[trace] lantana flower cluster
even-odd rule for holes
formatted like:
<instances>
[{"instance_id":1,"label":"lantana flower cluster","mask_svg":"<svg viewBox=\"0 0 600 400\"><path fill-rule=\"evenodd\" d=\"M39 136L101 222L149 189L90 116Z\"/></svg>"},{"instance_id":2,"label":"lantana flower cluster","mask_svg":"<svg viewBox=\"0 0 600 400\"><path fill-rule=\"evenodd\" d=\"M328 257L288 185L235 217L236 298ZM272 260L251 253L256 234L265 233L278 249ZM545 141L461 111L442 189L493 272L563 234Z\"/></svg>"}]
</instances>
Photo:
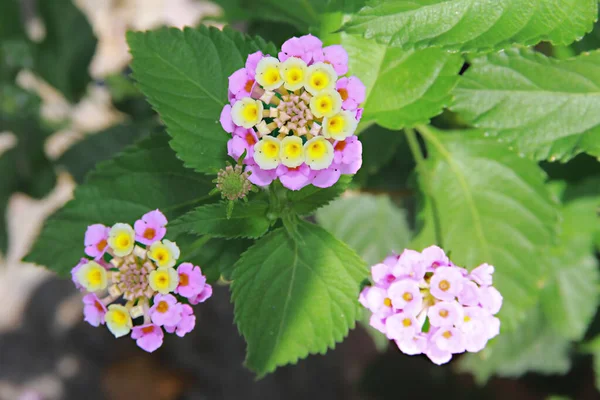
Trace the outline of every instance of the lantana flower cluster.
<instances>
[{"instance_id":1,"label":"lantana flower cluster","mask_svg":"<svg viewBox=\"0 0 600 400\"><path fill-rule=\"evenodd\" d=\"M499 334L500 322L494 315L498 313L502 305L502 296L492 285L493 265L482 264L470 272L453 264L441 248L432 245L421 252L406 249L402 254L389 256L382 263L372 266L371 272L374 285L365 287L359 297L360 303L371 311L370 325L394 341L402 352L409 355L425 354L434 363L439 365L449 362L453 354L467 352L477 352L483 349L489 340Z\"/></svg>"},{"instance_id":2,"label":"lantana flower cluster","mask_svg":"<svg viewBox=\"0 0 600 400\"><path fill-rule=\"evenodd\" d=\"M362 145L354 134L362 113L360 105L365 99L365 85L355 76L343 77L348 71L348 55L341 45L322 47L322 41L311 35L291 38L284 43L278 57L266 55L259 51L248 56L245 66L229 76L229 103L223 108L220 121L225 131L233 135L228 144L228 154L236 160L245 154L246 170L250 172L250 181L259 186L266 186L278 178L287 189L298 190L310 184L324 188L334 185L342 174L355 174L362 165Z\"/></svg>"},{"instance_id":3,"label":"lantana flower cluster","mask_svg":"<svg viewBox=\"0 0 600 400\"><path fill-rule=\"evenodd\" d=\"M196 320L191 306L206 301L212 294L212 289L199 267L187 262L177 265L180 251L176 243L165 239L167 219L158 209L145 214L132 226L121 222L109 227L99 224L89 226L85 234L85 254L91 258L82 258L72 270L72 279L76 287L87 294L83 297L85 321L94 326L105 325L116 338L130 334L140 348L152 353L162 345L165 331L182 337L194 329Z\"/></svg>"}]
</instances>

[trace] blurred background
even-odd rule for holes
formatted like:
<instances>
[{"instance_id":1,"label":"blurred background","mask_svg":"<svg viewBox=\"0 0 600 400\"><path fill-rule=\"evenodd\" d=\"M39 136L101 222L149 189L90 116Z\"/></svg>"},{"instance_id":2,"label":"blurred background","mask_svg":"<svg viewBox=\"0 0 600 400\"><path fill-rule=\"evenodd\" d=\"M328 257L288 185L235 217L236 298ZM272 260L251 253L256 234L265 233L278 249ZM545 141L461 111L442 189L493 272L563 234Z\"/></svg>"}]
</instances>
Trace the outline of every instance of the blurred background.
<instances>
[{"instance_id":1,"label":"blurred background","mask_svg":"<svg viewBox=\"0 0 600 400\"><path fill-rule=\"evenodd\" d=\"M212 299L196 309L197 328L184 339L168 336L163 347L151 355L140 350L132 340L115 340L106 329L96 329L83 322L81 297L69 280L60 280L47 270L20 261L28 251L45 219L72 197L73 190L95 164L111 156L139 138L161 128L157 117L131 82L127 65L130 59L124 35L127 30L146 30L164 25L179 27L206 24L222 26L226 18L234 21L238 7L228 7L241 1L150 0L0 0L0 400L109 399L350 399L524 399L599 399L600 395L595 389L591 355L573 353L563 375L546 375L530 372L519 378L493 378L478 383L458 366L460 357L439 368L422 357L407 357L360 324L341 345L324 356L312 356L296 365L284 367L259 381L243 365L245 345L233 322L233 312L227 286L217 284ZM375 171L362 171L358 176L372 194L385 193L410 211L415 203L409 184L413 161L404 144L397 142L390 153L381 155L386 161ZM271 23L256 19L234 23L236 29L262 35L278 44L299 32L297 24ZM599 169L595 161L582 156L575 160L575 170ZM600 329L598 316L590 328L590 337ZM394 186L385 185L383 177L393 176ZM453 116L443 115L438 121L441 125ZM558 49L567 54L580 49Z\"/></svg>"}]
</instances>

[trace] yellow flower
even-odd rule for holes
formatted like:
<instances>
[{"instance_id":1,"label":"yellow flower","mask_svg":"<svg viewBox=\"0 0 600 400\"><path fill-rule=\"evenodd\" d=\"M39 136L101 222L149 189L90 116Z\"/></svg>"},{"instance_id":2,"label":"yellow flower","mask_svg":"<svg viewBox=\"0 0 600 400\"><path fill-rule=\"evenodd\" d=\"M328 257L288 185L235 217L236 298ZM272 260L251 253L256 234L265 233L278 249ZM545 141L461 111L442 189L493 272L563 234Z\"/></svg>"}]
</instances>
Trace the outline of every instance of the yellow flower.
<instances>
[{"instance_id":1,"label":"yellow flower","mask_svg":"<svg viewBox=\"0 0 600 400\"><path fill-rule=\"evenodd\" d=\"M332 138L336 140L343 140L352 135L355 131L358 123L353 112L347 111L343 111L333 116L324 118L323 123L323 136L327 138Z\"/></svg>"},{"instance_id":2,"label":"yellow flower","mask_svg":"<svg viewBox=\"0 0 600 400\"><path fill-rule=\"evenodd\" d=\"M114 255L119 257L123 257L131 253L134 247L135 243L135 233L133 229L130 225L122 223L117 223L110 229L109 233L108 244L112 248Z\"/></svg>"},{"instance_id":3,"label":"yellow flower","mask_svg":"<svg viewBox=\"0 0 600 400\"><path fill-rule=\"evenodd\" d=\"M174 268L165 267L161 267L156 270L152 271L149 276L149 284L152 289L162 294L167 294L175 290L179 282L179 276L177 272Z\"/></svg>"},{"instance_id":4,"label":"yellow flower","mask_svg":"<svg viewBox=\"0 0 600 400\"><path fill-rule=\"evenodd\" d=\"M158 241L153 243L150 247L148 251L148 255L150 259L154 261L158 267L173 267L180 255L180 251L176 243L170 241L165 239L161 242Z\"/></svg>"},{"instance_id":5,"label":"yellow flower","mask_svg":"<svg viewBox=\"0 0 600 400\"><path fill-rule=\"evenodd\" d=\"M304 146L306 157L306 164L314 170L320 170L328 168L333 161L334 155L334 149L331 143L322 136L317 136L305 143Z\"/></svg>"},{"instance_id":6,"label":"yellow flower","mask_svg":"<svg viewBox=\"0 0 600 400\"><path fill-rule=\"evenodd\" d=\"M305 159L303 144L301 138L296 136L290 136L284 138L281 142L281 148L280 153L281 163L290 168L294 168L299 166L304 163Z\"/></svg>"},{"instance_id":7,"label":"yellow flower","mask_svg":"<svg viewBox=\"0 0 600 400\"><path fill-rule=\"evenodd\" d=\"M254 159L261 169L268 170L276 168L280 163L280 153L281 143L279 139L271 136L264 136L254 147Z\"/></svg>"},{"instance_id":8,"label":"yellow flower","mask_svg":"<svg viewBox=\"0 0 600 400\"><path fill-rule=\"evenodd\" d=\"M283 84L284 88L293 91L300 89L304 85L305 81L307 66L305 62L301 59L296 57L291 57L281 64L280 68L283 79Z\"/></svg>"},{"instance_id":9,"label":"yellow flower","mask_svg":"<svg viewBox=\"0 0 600 400\"><path fill-rule=\"evenodd\" d=\"M333 89L337 80L337 75L333 67L329 64L319 62L307 67L305 87L307 91L313 95L315 95L322 90Z\"/></svg>"},{"instance_id":10,"label":"yellow flower","mask_svg":"<svg viewBox=\"0 0 600 400\"><path fill-rule=\"evenodd\" d=\"M107 286L107 274L106 269L94 261L91 261L86 264L82 265L76 272L76 277L80 285L84 287L87 291L92 292L96 292L105 289Z\"/></svg>"},{"instance_id":11,"label":"yellow flower","mask_svg":"<svg viewBox=\"0 0 600 400\"><path fill-rule=\"evenodd\" d=\"M232 119L235 124L249 129L258 124L263 119L263 102L247 97L236 102L233 106L231 112Z\"/></svg>"},{"instance_id":12,"label":"yellow flower","mask_svg":"<svg viewBox=\"0 0 600 400\"><path fill-rule=\"evenodd\" d=\"M118 338L127 335L131 331L132 325L132 320L129 313L128 309L122 305L112 304L108 308L105 318L106 324L108 328L113 335Z\"/></svg>"},{"instance_id":13,"label":"yellow flower","mask_svg":"<svg viewBox=\"0 0 600 400\"><path fill-rule=\"evenodd\" d=\"M310 100L310 107L311 111L316 118L326 117L330 117L340 112L342 104L342 100L340 94L335 90L331 89L327 89L321 91Z\"/></svg>"},{"instance_id":14,"label":"yellow flower","mask_svg":"<svg viewBox=\"0 0 600 400\"><path fill-rule=\"evenodd\" d=\"M274 90L278 88L282 85L283 81L282 77L280 73L280 63L278 59L273 57L264 57L258 62L256 70L256 81L266 90Z\"/></svg>"}]
</instances>

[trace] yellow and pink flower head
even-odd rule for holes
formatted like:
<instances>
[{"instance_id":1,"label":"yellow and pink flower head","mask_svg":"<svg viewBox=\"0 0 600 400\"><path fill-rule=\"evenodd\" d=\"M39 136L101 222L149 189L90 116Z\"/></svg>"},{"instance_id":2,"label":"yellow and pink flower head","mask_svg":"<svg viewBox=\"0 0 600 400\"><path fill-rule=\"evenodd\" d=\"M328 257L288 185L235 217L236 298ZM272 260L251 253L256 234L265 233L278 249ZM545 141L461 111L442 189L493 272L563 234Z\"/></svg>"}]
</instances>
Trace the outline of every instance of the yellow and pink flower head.
<instances>
[{"instance_id":1,"label":"yellow and pink flower head","mask_svg":"<svg viewBox=\"0 0 600 400\"><path fill-rule=\"evenodd\" d=\"M164 238L167 232L167 219L158 209L146 214L132 226L124 223L117 223L111 227L98 224L88 226L84 241L86 255L94 259L83 258L72 270L72 279L78 289L87 293L83 299L85 320L93 326L105 325L117 338L130 334L142 349L152 352L162 345L165 331L183 336L195 327L195 318L191 306L203 302L212 295L212 289L199 267L189 263L183 263L177 266L180 251L176 243Z\"/></svg>"},{"instance_id":2,"label":"yellow and pink flower head","mask_svg":"<svg viewBox=\"0 0 600 400\"><path fill-rule=\"evenodd\" d=\"M354 134L362 114L361 104L365 99L365 87L356 76L343 77L348 71L348 55L341 45L334 45L323 48L321 40L311 35L292 38L285 42L277 58L257 52L249 55L245 67L233 73L229 78L229 103L223 108L220 121L225 131L232 134L228 147L228 154L237 160L245 153L246 170L250 172L249 180L259 186L266 186L278 178L287 189L298 190L310 184L319 187L329 187L336 183L342 174L355 174L362 165L362 145Z\"/></svg>"}]
</instances>

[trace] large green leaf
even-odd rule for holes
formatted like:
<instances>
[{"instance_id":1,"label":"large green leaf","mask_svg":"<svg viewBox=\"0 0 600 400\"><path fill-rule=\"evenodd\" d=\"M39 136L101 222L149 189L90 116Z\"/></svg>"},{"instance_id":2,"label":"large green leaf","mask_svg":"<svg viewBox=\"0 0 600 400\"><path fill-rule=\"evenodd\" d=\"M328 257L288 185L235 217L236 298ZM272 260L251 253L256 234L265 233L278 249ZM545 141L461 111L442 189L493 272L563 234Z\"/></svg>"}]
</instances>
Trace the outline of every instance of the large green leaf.
<instances>
[{"instance_id":1,"label":"large green leaf","mask_svg":"<svg viewBox=\"0 0 600 400\"><path fill-rule=\"evenodd\" d=\"M88 73L88 67L95 52L96 42L92 29L85 16L75 5L72 0L37 1L38 10L46 30L46 35L41 43L34 45L34 70L51 85L61 91L68 100L75 102L84 95L87 85L91 79Z\"/></svg>"},{"instance_id":2,"label":"large green leaf","mask_svg":"<svg viewBox=\"0 0 600 400\"><path fill-rule=\"evenodd\" d=\"M276 49L259 38L251 38L230 29L221 30L201 26L197 30L188 28L183 31L165 28L149 32L129 32L127 37L133 58L132 67L140 88L160 115L173 139L171 145L186 166L200 171L213 173L225 166L225 162L228 158L226 147L229 136L218 123L223 106L227 104L228 78L231 73L243 67L248 54L261 50L265 53L276 54Z\"/></svg>"},{"instance_id":3,"label":"large green leaf","mask_svg":"<svg viewBox=\"0 0 600 400\"><path fill-rule=\"evenodd\" d=\"M393 251L400 253L405 249L410 239L410 232L404 212L393 204L388 196L377 196L365 194L341 198L318 210L316 216L318 223L340 240L352 247L370 265L380 262Z\"/></svg>"},{"instance_id":4,"label":"large green leaf","mask_svg":"<svg viewBox=\"0 0 600 400\"><path fill-rule=\"evenodd\" d=\"M363 35L367 38L374 38L383 43L402 48L439 46L447 49L466 51L487 51L507 47L514 43L532 45L542 41L549 41L555 44L568 44L581 38L585 33L590 31L597 16L598 4L597 0L376 0L359 12L344 28L346 32Z\"/></svg>"},{"instance_id":5,"label":"large green leaf","mask_svg":"<svg viewBox=\"0 0 600 400\"><path fill-rule=\"evenodd\" d=\"M582 338L597 310L600 291L600 273L594 251L594 238L600 234L600 219L597 213L600 206L600 179L592 178L566 188L564 196L565 203L563 207L559 246L552 249L544 258L550 273L550 278L542 294L542 308L550 325L567 339L578 340Z\"/></svg>"},{"instance_id":6,"label":"large green leaf","mask_svg":"<svg viewBox=\"0 0 600 400\"><path fill-rule=\"evenodd\" d=\"M341 34L341 43L349 54L349 73L358 76L367 87L367 95L364 105L363 123L375 122L384 127L395 130L423 123L428 123L430 119L442 112L443 108L451 103L451 92L458 81L458 74L463 63L459 54L452 54L440 49L433 48L415 51L407 51L346 34Z\"/></svg>"},{"instance_id":7,"label":"large green leaf","mask_svg":"<svg viewBox=\"0 0 600 400\"><path fill-rule=\"evenodd\" d=\"M571 364L570 357L570 341L553 331L539 309L535 308L528 313L526 319L515 331L501 334L490 344L478 354L468 354L461 358L460 364L460 370L472 373L478 383L483 384L493 375L508 377L519 377L528 372L534 372L548 375L568 373Z\"/></svg>"},{"instance_id":8,"label":"large green leaf","mask_svg":"<svg viewBox=\"0 0 600 400\"><path fill-rule=\"evenodd\" d=\"M543 249L554 242L558 214L557 207L544 184L545 175L534 162L518 156L492 139L479 138L479 132L444 132L421 128L429 154L420 175L420 185L425 195L426 202L420 215L422 227L414 245L421 248L435 243L450 251L454 262L469 269L486 262L495 266L494 284L504 297L504 304L499 315L504 332L514 328L539 296L538 282L543 281L544 266L539 257Z\"/></svg>"},{"instance_id":9,"label":"large green leaf","mask_svg":"<svg viewBox=\"0 0 600 400\"><path fill-rule=\"evenodd\" d=\"M307 215L324 206L342 194L348 187L353 177L349 175L342 175L337 183L328 188L320 188L310 185L298 191L287 191L287 199L289 202L288 207L295 213L301 215Z\"/></svg>"},{"instance_id":10,"label":"large green leaf","mask_svg":"<svg viewBox=\"0 0 600 400\"><path fill-rule=\"evenodd\" d=\"M321 228L306 222L298 224L298 233L303 240L301 245L282 229L278 229L261 239L245 253L236 265L233 275L232 298L235 305L235 320L247 343L246 365L262 376L285 364L294 363L299 359L315 353L324 353L344 338L360 316L360 310L357 300L361 281L368 275L364 263L352 250Z\"/></svg>"},{"instance_id":11,"label":"large green leaf","mask_svg":"<svg viewBox=\"0 0 600 400\"><path fill-rule=\"evenodd\" d=\"M12 194L16 192L22 192L35 198L40 198L44 196L54 188L56 181L53 165L46 156L44 150L44 142L48 133L41 125L39 119L39 99L27 92L12 85L0 85L0 132L12 132L16 139L16 145L0 155L0 251L5 252L8 246L8 236L6 224L6 207Z\"/></svg>"},{"instance_id":12,"label":"large green leaf","mask_svg":"<svg viewBox=\"0 0 600 400\"><path fill-rule=\"evenodd\" d=\"M83 255L83 239L87 225L101 223L109 226L117 222L122 222L132 224L145 213L157 208L164 212L170 220L189 210L194 203L201 203L213 186L210 179L183 167L182 163L176 159L167 142L167 135L162 134L151 137L128 149L113 159L99 164L94 172L89 175L85 183L76 189L74 199L50 218L46 223L40 236L26 260L45 266L62 275L66 275Z\"/></svg>"},{"instance_id":13,"label":"large green leaf","mask_svg":"<svg viewBox=\"0 0 600 400\"><path fill-rule=\"evenodd\" d=\"M256 238L260 237L266 233L271 223L267 216L267 212L269 208L268 203L256 200L247 203L237 202L230 217L227 217L227 210L228 206L226 202L201 206L173 221L171 225L176 232L187 232L198 235L209 235L213 237L234 238Z\"/></svg>"},{"instance_id":14,"label":"large green leaf","mask_svg":"<svg viewBox=\"0 0 600 400\"><path fill-rule=\"evenodd\" d=\"M20 3L18 0L4 0L2 6L2 13L0 13L0 42L15 37L22 37L24 34L22 20L21 22Z\"/></svg>"},{"instance_id":15,"label":"large green leaf","mask_svg":"<svg viewBox=\"0 0 600 400\"><path fill-rule=\"evenodd\" d=\"M593 355L593 364L595 376L595 385L598 391L600 388L600 336L596 336L596 337L585 345L585 350Z\"/></svg>"},{"instance_id":16,"label":"large green leaf","mask_svg":"<svg viewBox=\"0 0 600 400\"><path fill-rule=\"evenodd\" d=\"M532 155L535 159L568 160L583 151L600 157L600 107L600 52L585 54L569 60L555 60L526 49L512 49L504 52L473 60L470 68L461 78L455 91L456 103L452 108L469 122L515 147L517 151Z\"/></svg>"},{"instance_id":17,"label":"large green leaf","mask_svg":"<svg viewBox=\"0 0 600 400\"><path fill-rule=\"evenodd\" d=\"M175 235L177 245L178 245L181 251L180 260L192 263L201 267L203 273L206 277L208 282L211 283L218 281L222 274L226 279L230 279L233 269L233 265L237 262L241 255L254 241L246 239L237 239L227 240L219 238L210 239L204 236L200 238L192 234ZM169 231L169 236L173 237L171 231Z\"/></svg>"},{"instance_id":18,"label":"large green leaf","mask_svg":"<svg viewBox=\"0 0 600 400\"><path fill-rule=\"evenodd\" d=\"M110 158L137 140L150 134L155 128L154 124L146 123L124 123L93 134L87 137L70 147L57 161L57 163L67 168L78 183L82 183L87 173L94 168L97 163Z\"/></svg>"}]
</instances>

